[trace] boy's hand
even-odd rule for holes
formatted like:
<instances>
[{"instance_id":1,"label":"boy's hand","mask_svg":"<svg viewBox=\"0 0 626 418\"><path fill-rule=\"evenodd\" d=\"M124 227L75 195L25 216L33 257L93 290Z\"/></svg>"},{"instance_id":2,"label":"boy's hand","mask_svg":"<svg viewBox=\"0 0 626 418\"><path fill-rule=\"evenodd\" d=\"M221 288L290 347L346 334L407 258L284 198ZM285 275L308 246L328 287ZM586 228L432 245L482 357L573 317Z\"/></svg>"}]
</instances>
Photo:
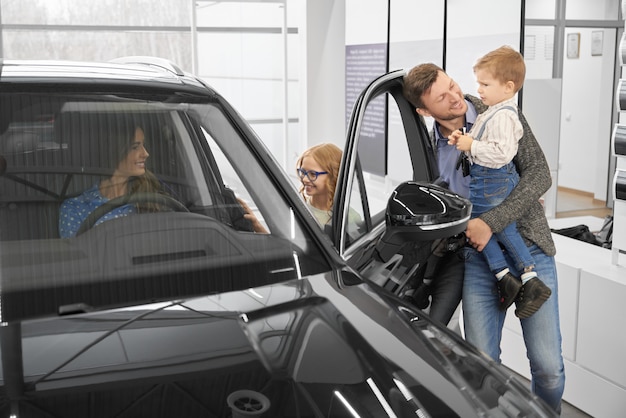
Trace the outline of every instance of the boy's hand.
<instances>
[{"instance_id":1,"label":"boy's hand","mask_svg":"<svg viewBox=\"0 0 626 418\"><path fill-rule=\"evenodd\" d=\"M448 140L448 145L455 145L457 149L461 151L465 151L469 152L471 149L471 145L473 141L473 138L467 135L462 134L460 130L456 130L449 135Z\"/></svg>"},{"instance_id":2,"label":"boy's hand","mask_svg":"<svg viewBox=\"0 0 626 418\"><path fill-rule=\"evenodd\" d=\"M448 144L451 145L456 145L457 143L458 138L464 134L459 130L454 130L448 137Z\"/></svg>"}]
</instances>

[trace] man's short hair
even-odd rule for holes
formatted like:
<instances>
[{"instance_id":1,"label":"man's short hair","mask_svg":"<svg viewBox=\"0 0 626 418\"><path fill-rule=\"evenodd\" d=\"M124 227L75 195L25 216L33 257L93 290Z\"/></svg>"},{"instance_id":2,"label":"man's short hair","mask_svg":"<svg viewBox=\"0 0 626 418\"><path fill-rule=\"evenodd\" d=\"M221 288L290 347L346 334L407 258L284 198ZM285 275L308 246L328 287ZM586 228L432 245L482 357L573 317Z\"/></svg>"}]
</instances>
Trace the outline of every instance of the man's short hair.
<instances>
[{"instance_id":1,"label":"man's short hair","mask_svg":"<svg viewBox=\"0 0 626 418\"><path fill-rule=\"evenodd\" d=\"M422 98L423 95L428 92L437 79L440 73L445 72L440 67L432 63L425 63L413 67L404 77L403 93L406 99L416 108L425 108Z\"/></svg>"}]
</instances>

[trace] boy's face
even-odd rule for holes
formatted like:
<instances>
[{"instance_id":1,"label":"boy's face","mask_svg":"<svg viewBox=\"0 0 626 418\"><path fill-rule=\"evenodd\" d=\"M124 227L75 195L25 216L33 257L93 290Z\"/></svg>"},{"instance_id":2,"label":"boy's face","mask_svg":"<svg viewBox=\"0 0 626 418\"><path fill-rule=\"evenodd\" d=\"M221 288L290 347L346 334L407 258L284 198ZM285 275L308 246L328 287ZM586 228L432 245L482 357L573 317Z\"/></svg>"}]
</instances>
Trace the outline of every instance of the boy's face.
<instances>
[{"instance_id":1,"label":"boy's face","mask_svg":"<svg viewBox=\"0 0 626 418\"><path fill-rule=\"evenodd\" d=\"M504 83L494 78L490 71L483 69L477 69L475 72L476 79L478 84L478 89L477 91L483 103L488 106L491 106L509 99L513 97L515 93L512 80Z\"/></svg>"}]
</instances>

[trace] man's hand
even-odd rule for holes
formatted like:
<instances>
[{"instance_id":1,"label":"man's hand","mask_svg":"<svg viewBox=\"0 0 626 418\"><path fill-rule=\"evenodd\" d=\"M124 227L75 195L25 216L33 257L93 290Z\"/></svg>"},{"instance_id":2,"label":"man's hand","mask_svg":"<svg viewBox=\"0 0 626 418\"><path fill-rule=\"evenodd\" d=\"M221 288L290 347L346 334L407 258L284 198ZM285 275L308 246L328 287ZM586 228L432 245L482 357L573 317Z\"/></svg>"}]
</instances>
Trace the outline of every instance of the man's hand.
<instances>
[{"instance_id":1,"label":"man's hand","mask_svg":"<svg viewBox=\"0 0 626 418\"><path fill-rule=\"evenodd\" d=\"M475 218L468 221L466 232L466 236L470 244L478 251L482 251L488 242L492 235L492 231L490 227L484 221L479 218Z\"/></svg>"}]
</instances>

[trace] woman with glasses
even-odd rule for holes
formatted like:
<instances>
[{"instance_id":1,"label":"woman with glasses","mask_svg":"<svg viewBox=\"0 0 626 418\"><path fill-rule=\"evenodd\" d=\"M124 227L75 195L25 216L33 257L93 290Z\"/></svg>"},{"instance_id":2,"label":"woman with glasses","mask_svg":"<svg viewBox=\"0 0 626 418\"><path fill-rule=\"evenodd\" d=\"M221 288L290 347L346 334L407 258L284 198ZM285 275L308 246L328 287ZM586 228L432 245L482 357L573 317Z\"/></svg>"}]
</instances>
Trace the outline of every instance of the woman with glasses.
<instances>
[{"instance_id":1,"label":"woman with glasses","mask_svg":"<svg viewBox=\"0 0 626 418\"><path fill-rule=\"evenodd\" d=\"M336 145L329 143L322 143L306 149L298 159L296 165L298 175L302 184L300 192L309 209L322 227L329 224L331 220L332 208L343 150ZM360 215L351 208L349 212L349 231L351 226L357 226L361 219Z\"/></svg>"},{"instance_id":2,"label":"woman with glasses","mask_svg":"<svg viewBox=\"0 0 626 418\"><path fill-rule=\"evenodd\" d=\"M342 155L342 150L336 145L329 143L323 143L309 148L302 153L296 164L296 172L301 182L300 192L307 206L322 228L331 222L331 212ZM245 201L238 199L244 210L244 217L253 223L254 232L267 233ZM361 218L352 208L349 216L350 220L349 224L357 224Z\"/></svg>"}]
</instances>

